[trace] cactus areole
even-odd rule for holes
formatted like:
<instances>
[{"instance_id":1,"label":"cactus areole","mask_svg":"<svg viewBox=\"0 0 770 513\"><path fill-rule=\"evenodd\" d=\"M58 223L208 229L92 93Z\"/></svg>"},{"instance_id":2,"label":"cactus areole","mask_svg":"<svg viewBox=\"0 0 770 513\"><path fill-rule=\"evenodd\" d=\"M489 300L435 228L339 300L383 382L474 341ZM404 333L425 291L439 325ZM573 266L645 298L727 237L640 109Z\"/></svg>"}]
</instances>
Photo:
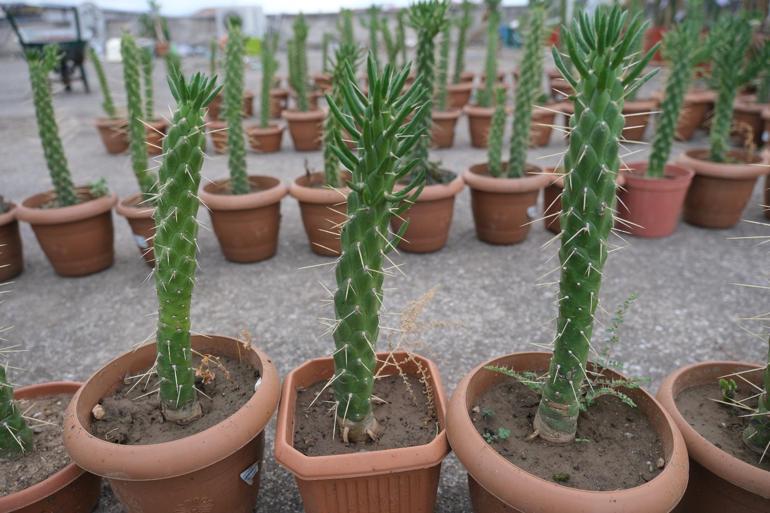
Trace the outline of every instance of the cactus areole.
<instances>
[{"instance_id":1,"label":"cactus areole","mask_svg":"<svg viewBox=\"0 0 770 513\"><path fill-rule=\"evenodd\" d=\"M0 458L6 458L11 459L31 450L33 446L33 434L27 425L18 407L13 399L13 388L6 378L6 369L5 365L0 365Z\"/></svg>"},{"instance_id":2,"label":"cactus areole","mask_svg":"<svg viewBox=\"0 0 770 513\"><path fill-rule=\"evenodd\" d=\"M553 48L553 56L558 69L574 89L575 114L570 119L571 132L569 148L565 158L564 192L562 198L560 264L561 269L559 305L554 352L534 424L535 433L547 441L565 443L575 439L579 410L579 392L586 377L586 368L604 264L608 253L607 239L614 222L616 176L619 168L619 141L624 124L623 100L629 93L638 88L654 74L641 75L657 47L641 57L630 50L643 35L646 24L637 16L627 23L627 14L618 7L598 9L592 17L584 13L577 16L569 29L562 30L567 56L576 74L571 73L557 49Z\"/></svg>"}]
</instances>

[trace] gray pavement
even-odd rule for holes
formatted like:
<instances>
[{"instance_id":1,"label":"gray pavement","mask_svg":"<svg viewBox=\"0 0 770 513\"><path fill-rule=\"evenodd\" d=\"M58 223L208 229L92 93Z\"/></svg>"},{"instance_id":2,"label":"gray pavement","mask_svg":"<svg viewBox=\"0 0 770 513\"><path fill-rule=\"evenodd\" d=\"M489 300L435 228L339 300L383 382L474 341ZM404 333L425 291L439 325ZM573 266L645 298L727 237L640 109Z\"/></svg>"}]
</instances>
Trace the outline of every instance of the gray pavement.
<instances>
[{"instance_id":1,"label":"gray pavement","mask_svg":"<svg viewBox=\"0 0 770 513\"><path fill-rule=\"evenodd\" d=\"M632 374L651 377L653 391L667 373L684 364L715 358L760 361L766 354L767 346L736 326L735 317L765 311L766 297L761 290L739 288L733 283L767 283L767 266L761 264L768 254L754 242L729 238L763 233L760 227L743 223L728 231L710 231L682 224L672 237L662 240L629 239L628 247L611 255L604 273L602 304L611 311L633 292L639 296L626 320L617 354ZM467 189L457 199L448 246L436 254L397 256L407 276L387 280L386 310L396 312L435 286L437 293L424 312L422 333L409 342L439 365L448 394L467 371L484 359L510 352L535 349L553 339L556 289L535 286L537 278L552 268L555 246L541 247L552 236L537 222L525 243L501 248L477 241L474 232ZM79 279L63 279L53 273L28 226L22 226L26 269L13 285L0 311L0 325L14 326L6 338L28 349L14 357L16 383L24 384L56 379L85 379L102 364L151 335L154 329L155 294L124 219L114 216L116 265L103 273ZM244 328L252 333L255 343L272 357L282 375L308 358L330 354L331 338L322 336L318 317L332 315L320 283L333 284L332 266L298 269L327 261L310 252L294 199L285 198L278 253L269 261L246 266L225 262L212 232L200 232L201 269L192 304L193 330L237 336ZM25 64L19 60L0 60L0 162L3 196L16 201L51 187L36 131ZM100 113L100 94L84 95L76 83L74 93L57 92L55 102L71 169L78 184L105 177L113 191L124 197L137 189L127 156L107 156L91 122ZM268 451L257 512L301 512L301 503L290 475L276 464ZM271 155L248 154L249 171L290 180L304 172L305 163L320 169L321 153L294 153L287 135L281 153ZM464 472L451 455L443 468L437 511L448 513L470 511ZM466 121L460 120L455 148L433 154L456 173L485 159L485 151L470 148ZM529 152L532 163L554 165L565 145L555 136L550 147ZM202 170L209 179L227 175L226 157L213 155ZM118 65L107 66L118 104L123 103L122 82ZM162 62L156 68L158 106L166 106L171 98L162 80ZM744 218L762 220L759 185ZM112 513L121 510L107 489L97 512ZM506 49L501 56L502 70L514 69L514 54ZM481 66L482 49L473 49L468 61L475 70ZM248 72L247 87L258 91L258 72ZM187 71L207 66L202 60L186 62ZM633 159L642 159L648 152L645 146ZM706 145L702 133L694 145ZM270 441L275 428L272 423L267 430ZM91 72L93 89L99 88ZM674 155L685 148L677 144Z\"/></svg>"}]
</instances>

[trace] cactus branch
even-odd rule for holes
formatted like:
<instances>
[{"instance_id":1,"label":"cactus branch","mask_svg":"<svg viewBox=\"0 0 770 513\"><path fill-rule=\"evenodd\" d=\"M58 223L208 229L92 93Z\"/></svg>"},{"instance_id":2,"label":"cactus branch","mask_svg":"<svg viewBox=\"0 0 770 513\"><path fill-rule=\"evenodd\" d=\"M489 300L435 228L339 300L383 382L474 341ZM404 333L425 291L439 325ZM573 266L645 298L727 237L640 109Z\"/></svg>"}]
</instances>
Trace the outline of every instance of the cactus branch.
<instances>
[{"instance_id":1,"label":"cactus branch","mask_svg":"<svg viewBox=\"0 0 770 513\"><path fill-rule=\"evenodd\" d=\"M113 101L111 92L102 63L93 47L89 46L88 50L90 59L96 71L99 82L103 100L102 103L102 107L106 115L111 119L113 119L117 117L116 109Z\"/></svg>"},{"instance_id":2,"label":"cactus branch","mask_svg":"<svg viewBox=\"0 0 770 513\"><path fill-rule=\"evenodd\" d=\"M436 79L437 80L435 98L436 106L436 110L441 111L448 111L448 89L447 91L448 79L449 55L451 40L451 27L450 23L445 23L442 32L442 36L440 44L438 72Z\"/></svg>"},{"instance_id":3,"label":"cactus branch","mask_svg":"<svg viewBox=\"0 0 770 513\"><path fill-rule=\"evenodd\" d=\"M243 57L244 52L243 39L239 24L231 23L228 28L228 37L225 52L225 79L223 96L224 114L228 127L228 165L230 176L230 190L232 194L248 194L251 190L246 170L246 161L244 135L242 121L244 72Z\"/></svg>"},{"instance_id":4,"label":"cactus branch","mask_svg":"<svg viewBox=\"0 0 770 513\"><path fill-rule=\"evenodd\" d=\"M153 62L153 53L151 49L147 48L142 48L140 51L142 70L144 85L144 96L145 110L144 119L149 122L155 119L154 110Z\"/></svg>"},{"instance_id":5,"label":"cactus branch","mask_svg":"<svg viewBox=\"0 0 770 513\"><path fill-rule=\"evenodd\" d=\"M497 79L497 67L498 31L501 17L499 9L502 0L484 0L487 7L487 42L485 62L485 77L484 88L478 91L477 96L477 105L484 107L488 107L492 105L494 98L494 85Z\"/></svg>"},{"instance_id":6,"label":"cactus branch","mask_svg":"<svg viewBox=\"0 0 770 513\"><path fill-rule=\"evenodd\" d=\"M458 32L455 54L454 72L452 79L452 83L456 84L460 83L462 74L465 67L465 55L467 43L468 31L472 23L472 15L473 5L470 0L463 0L461 7L462 14L456 21Z\"/></svg>"},{"instance_id":7,"label":"cactus branch","mask_svg":"<svg viewBox=\"0 0 770 513\"><path fill-rule=\"evenodd\" d=\"M33 434L27 425L17 405L13 399L13 388L6 378L6 365L0 365L0 458L12 459L19 456L33 448Z\"/></svg>"},{"instance_id":8,"label":"cactus branch","mask_svg":"<svg viewBox=\"0 0 770 513\"><path fill-rule=\"evenodd\" d=\"M362 19L362 25L366 28L368 28L369 34L369 50L373 55L376 68L379 70L380 66L378 55L379 42L378 35L380 31L380 18L381 10L379 6L372 4L368 10L368 19Z\"/></svg>"},{"instance_id":9,"label":"cactus branch","mask_svg":"<svg viewBox=\"0 0 770 513\"><path fill-rule=\"evenodd\" d=\"M406 65L408 63L406 42L406 25L407 9L400 9L397 13L397 24L396 35L398 47L401 54L401 59L402 65Z\"/></svg>"},{"instance_id":10,"label":"cactus branch","mask_svg":"<svg viewBox=\"0 0 770 513\"><path fill-rule=\"evenodd\" d=\"M502 156L502 147L505 128L506 116L506 91L504 87L500 87L496 90L495 105L495 110L492 117L488 138L488 168L489 174L495 177L500 177L503 171Z\"/></svg>"},{"instance_id":11,"label":"cactus branch","mask_svg":"<svg viewBox=\"0 0 770 513\"><path fill-rule=\"evenodd\" d=\"M355 45L342 44L336 51L334 59L331 63L332 87L331 95L337 105L342 105L344 101L344 84L348 77L348 68L352 68L354 74L358 66L360 53L359 48ZM342 128L334 116L327 116L325 121L323 154L324 158L324 167L325 185L336 188L342 185L340 169L340 162L334 150L334 141L342 137Z\"/></svg>"},{"instance_id":12,"label":"cactus branch","mask_svg":"<svg viewBox=\"0 0 770 513\"><path fill-rule=\"evenodd\" d=\"M218 43L216 38L212 38L210 42L209 51L209 75L214 76L217 72L217 63L218 47Z\"/></svg>"},{"instance_id":13,"label":"cactus branch","mask_svg":"<svg viewBox=\"0 0 770 513\"><path fill-rule=\"evenodd\" d=\"M765 455L770 445L770 341L768 347L767 364L764 370L762 386L763 390L758 400L758 404L756 412L750 417L749 422L743 432L743 440L745 444L755 452L759 454Z\"/></svg>"},{"instance_id":14,"label":"cactus branch","mask_svg":"<svg viewBox=\"0 0 770 513\"><path fill-rule=\"evenodd\" d=\"M292 51L290 57L294 75L292 86L297 96L297 105L299 110L303 112L309 111L309 101L307 88L308 84L308 74L306 50L306 44L308 32L308 26L302 12L296 18L293 24L294 39L292 45Z\"/></svg>"},{"instance_id":15,"label":"cactus branch","mask_svg":"<svg viewBox=\"0 0 770 513\"><path fill-rule=\"evenodd\" d=\"M340 44L351 45L355 45L353 14L350 9L341 9L337 24L340 35Z\"/></svg>"},{"instance_id":16,"label":"cactus branch","mask_svg":"<svg viewBox=\"0 0 770 513\"><path fill-rule=\"evenodd\" d=\"M260 128L266 128L269 126L270 116L270 92L278 66L278 62L275 57L278 41L278 33L276 32L267 37L261 49L261 63L262 69L260 107Z\"/></svg>"}]
</instances>

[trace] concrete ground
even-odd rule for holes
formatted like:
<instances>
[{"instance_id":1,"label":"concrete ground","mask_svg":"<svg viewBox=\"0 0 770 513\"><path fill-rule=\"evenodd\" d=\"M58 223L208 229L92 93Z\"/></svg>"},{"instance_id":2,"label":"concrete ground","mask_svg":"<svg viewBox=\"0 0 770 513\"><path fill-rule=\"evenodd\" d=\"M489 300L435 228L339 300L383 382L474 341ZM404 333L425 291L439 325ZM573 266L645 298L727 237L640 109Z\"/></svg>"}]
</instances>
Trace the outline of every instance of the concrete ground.
<instances>
[{"instance_id":1,"label":"concrete ground","mask_svg":"<svg viewBox=\"0 0 770 513\"><path fill-rule=\"evenodd\" d=\"M650 377L653 392L667 373L684 364L711 359L763 360L768 346L739 327L735 318L765 311L766 297L762 291L737 287L736 283L766 283L767 278L766 251L754 242L730 238L761 234L762 228L744 222L729 231L704 230L682 223L674 235L664 240L629 239L626 249L611 254L605 270L601 301L610 312L633 292L639 296L628 315L616 353L631 374ZM496 247L476 240L471 214L469 193L465 189L457 198L448 246L434 254L396 256L408 276L387 280L386 310L396 312L431 289L437 289L422 318L422 331L406 343L437 363L449 394L463 375L482 360L506 353L533 349L553 339L556 289L535 286L539 277L552 268L555 245L541 248L552 236L538 221L525 242L514 246ZM26 269L13 285L0 311L0 324L14 327L5 337L28 350L13 356L14 379L19 385L57 379L84 380L102 364L151 335L154 329L155 294L124 219L114 216L116 264L104 272L77 280L55 276L28 226L22 226ZM318 317L334 315L321 301L326 295L321 284L333 285L332 266L299 269L329 261L310 252L295 199L288 197L283 200L279 249L274 259L248 266L225 262L212 232L200 232L200 273L193 300L192 319L194 330L236 336L246 328L256 343L270 355L282 374L309 358L330 354L333 341L323 333ZM51 187L36 130L25 64L19 60L0 61L0 162L3 196L16 201ZM121 197L137 191L127 155L107 156L92 124L101 113L98 86L92 71L93 94L58 92L54 102L72 173L79 184L103 177ZM301 512L301 503L291 476L267 452L258 512ZM249 172L275 176L287 182L303 173L306 166L321 168L321 153L295 153L287 135L280 153L269 155L248 154ZM444 463L437 512L456 513L470 510L464 471L452 455ZM433 153L448 168L458 173L486 158L485 151L470 148L466 120L458 124L455 148ZM556 136L549 147L530 152L530 162L553 165L566 145ZM227 176L227 157L212 155L202 170L208 179ZM166 111L170 96L162 80L163 64L155 68L159 111ZM119 66L107 66L118 104L124 103ZM762 221L758 185L744 219ZM98 513L122 510L106 488ZM473 48L468 60L472 69L480 69L483 51ZM513 70L515 56L507 50L501 56L502 69ZM248 72L247 87L258 91L258 72ZM185 63L188 70L207 67L203 60ZM631 159L644 159L648 147L644 146ZM267 430L269 448L275 428L272 423ZM692 146L707 143L701 133ZM600 326L595 340L605 339ZM686 147L677 143L674 156Z\"/></svg>"}]
</instances>

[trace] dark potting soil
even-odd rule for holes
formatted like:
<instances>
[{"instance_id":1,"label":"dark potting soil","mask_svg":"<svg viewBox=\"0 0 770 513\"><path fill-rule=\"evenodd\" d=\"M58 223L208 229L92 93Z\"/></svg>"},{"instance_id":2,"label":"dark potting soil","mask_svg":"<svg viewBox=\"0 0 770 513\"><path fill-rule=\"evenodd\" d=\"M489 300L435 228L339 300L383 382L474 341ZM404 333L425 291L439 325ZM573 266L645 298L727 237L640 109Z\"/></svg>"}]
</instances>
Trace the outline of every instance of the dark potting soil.
<instances>
[{"instance_id":1,"label":"dark potting soil","mask_svg":"<svg viewBox=\"0 0 770 513\"><path fill-rule=\"evenodd\" d=\"M26 417L30 417L39 421L27 420L28 425L34 434L34 449L18 458L10 460L0 458L0 496L7 495L27 488L46 479L60 470L70 463L70 459L64 448L62 440L62 425L64 413L71 399L72 394L61 394L51 396L17 400L17 405Z\"/></svg>"},{"instance_id":2,"label":"dark potting soil","mask_svg":"<svg viewBox=\"0 0 770 513\"><path fill-rule=\"evenodd\" d=\"M693 428L716 447L741 460L763 470L770 471L770 456L766 456L760 464L760 456L745 446L742 440L742 433L748 419L739 416L749 412L718 403L710 399L722 400L722 393L718 383L714 383L687 388L676 397L676 405L682 415ZM739 387L734 398L741 400L755 394L754 390L740 380L736 380ZM756 399L752 405L750 400L745 403L750 406L756 406Z\"/></svg>"},{"instance_id":3,"label":"dark potting soil","mask_svg":"<svg viewBox=\"0 0 770 513\"><path fill-rule=\"evenodd\" d=\"M94 418L91 429L94 435L109 442L128 445L147 445L177 440L205 430L228 418L244 405L253 395L260 372L248 363L225 357L211 358L205 363L197 355L193 361L199 375L196 379L196 387L203 393L198 395L204 416L185 426L165 421L161 411L156 374L145 387L146 379L134 387L135 380L126 381L111 395L102 399L100 404L103 410L99 412L100 419Z\"/></svg>"},{"instance_id":4,"label":"dark potting soil","mask_svg":"<svg viewBox=\"0 0 770 513\"><path fill-rule=\"evenodd\" d=\"M508 461L534 475L570 487L585 490L602 491L633 488L653 479L665 466L665 456L662 444L646 417L638 409L628 406L615 397L607 396L598 398L588 411L580 414L576 442L568 444L553 444L538 438L528 440L533 431L532 425L540 399L539 395L517 381L510 380L493 387L480 397L471 414L476 430Z\"/></svg>"},{"instance_id":5,"label":"dark potting soil","mask_svg":"<svg viewBox=\"0 0 770 513\"><path fill-rule=\"evenodd\" d=\"M295 412L294 447L307 456L331 455L409 447L427 444L434 439L440 429L432 400L433 394L428 392L425 386L417 377L411 376L388 375L375 380L373 395L386 402L374 402L373 408L374 414L383 429L381 437L376 441L346 444L342 441L333 410L329 410L335 399L332 387L328 387L314 403L313 402L326 384L326 381L319 382L306 389L298 391Z\"/></svg>"}]
</instances>

